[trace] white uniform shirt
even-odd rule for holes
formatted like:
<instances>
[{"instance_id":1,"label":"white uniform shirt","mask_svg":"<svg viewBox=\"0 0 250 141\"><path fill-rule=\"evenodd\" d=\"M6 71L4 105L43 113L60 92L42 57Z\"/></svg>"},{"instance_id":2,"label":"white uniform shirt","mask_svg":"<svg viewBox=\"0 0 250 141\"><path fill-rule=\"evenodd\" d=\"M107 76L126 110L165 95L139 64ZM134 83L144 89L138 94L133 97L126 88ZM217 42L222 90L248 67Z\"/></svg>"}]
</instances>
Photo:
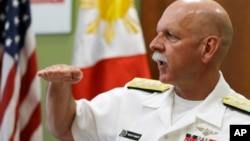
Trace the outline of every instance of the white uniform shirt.
<instances>
[{"instance_id":1,"label":"white uniform shirt","mask_svg":"<svg viewBox=\"0 0 250 141\"><path fill-rule=\"evenodd\" d=\"M221 141L229 141L230 133L230 125L235 124L250 124L250 116L237 110L229 108L222 103L223 96L233 95L234 96L241 96L231 89L224 79L222 75L221 76L218 83L215 88L203 102L188 112L172 126L171 123L171 117L174 91L172 87L167 92L159 93L150 93L139 90L125 88L117 88L100 95L99 95L90 102L85 100L81 100L77 101L77 105L76 116L72 126L72 131L75 141L131 141L135 140L144 141L183 141L189 137L187 136L197 136L197 141L201 140L214 141L212 140Z\"/></svg>"}]
</instances>

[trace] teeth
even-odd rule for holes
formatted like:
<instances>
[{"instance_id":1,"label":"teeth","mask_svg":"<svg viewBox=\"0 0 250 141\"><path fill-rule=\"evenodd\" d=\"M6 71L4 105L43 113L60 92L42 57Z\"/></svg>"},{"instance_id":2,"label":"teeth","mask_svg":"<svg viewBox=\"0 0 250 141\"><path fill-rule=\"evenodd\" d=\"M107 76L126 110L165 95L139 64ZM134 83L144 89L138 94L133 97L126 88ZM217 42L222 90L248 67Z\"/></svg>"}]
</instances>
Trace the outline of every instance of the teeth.
<instances>
[{"instance_id":1,"label":"teeth","mask_svg":"<svg viewBox=\"0 0 250 141\"><path fill-rule=\"evenodd\" d=\"M153 60L157 62L158 61L160 61L161 64L163 64L167 63L167 59L163 56L165 55L162 55L162 54L158 52L154 52L153 56L152 57Z\"/></svg>"}]
</instances>

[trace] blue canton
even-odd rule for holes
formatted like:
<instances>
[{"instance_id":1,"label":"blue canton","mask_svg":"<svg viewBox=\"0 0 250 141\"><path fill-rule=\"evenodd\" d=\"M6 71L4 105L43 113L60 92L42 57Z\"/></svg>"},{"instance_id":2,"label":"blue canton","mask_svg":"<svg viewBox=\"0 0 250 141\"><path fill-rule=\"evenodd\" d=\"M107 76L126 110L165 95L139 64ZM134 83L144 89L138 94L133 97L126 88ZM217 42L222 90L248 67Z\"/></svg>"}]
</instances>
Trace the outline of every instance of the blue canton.
<instances>
[{"instance_id":1,"label":"blue canton","mask_svg":"<svg viewBox=\"0 0 250 141\"><path fill-rule=\"evenodd\" d=\"M0 0L0 44L2 44L4 48L4 51L10 55L16 61L20 60L19 59L19 53L22 47L24 47L24 38L28 28L30 26L31 20L29 4L28 0Z\"/></svg>"}]
</instances>

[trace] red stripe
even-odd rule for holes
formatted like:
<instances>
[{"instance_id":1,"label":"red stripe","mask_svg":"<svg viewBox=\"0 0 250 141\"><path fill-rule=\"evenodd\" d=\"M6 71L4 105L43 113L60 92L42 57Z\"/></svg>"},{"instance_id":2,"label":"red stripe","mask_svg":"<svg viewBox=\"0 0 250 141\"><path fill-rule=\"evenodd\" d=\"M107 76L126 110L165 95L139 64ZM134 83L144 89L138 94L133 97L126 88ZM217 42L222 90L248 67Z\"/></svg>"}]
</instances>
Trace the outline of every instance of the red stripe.
<instances>
[{"instance_id":1,"label":"red stripe","mask_svg":"<svg viewBox=\"0 0 250 141\"><path fill-rule=\"evenodd\" d=\"M31 137L34 132L39 126L41 123L41 105L42 104L38 103L33 113L32 114L28 123L22 131L21 130L20 137L20 141L30 141Z\"/></svg>"},{"instance_id":2,"label":"red stripe","mask_svg":"<svg viewBox=\"0 0 250 141\"><path fill-rule=\"evenodd\" d=\"M32 82L36 75L37 67L36 57L36 53L34 52L33 52L30 57L27 63L27 69L23 77L22 78L21 83L20 98L20 102L22 103L24 99L27 95L30 88ZM21 65L20 67L22 67Z\"/></svg>"},{"instance_id":3,"label":"red stripe","mask_svg":"<svg viewBox=\"0 0 250 141\"><path fill-rule=\"evenodd\" d=\"M105 91L109 90L115 87L119 87L123 86L129 81L135 77L139 77L150 78L150 73L148 68L148 64L147 60L146 55L134 55L136 56L123 57L107 59L101 61L94 66L87 68L83 68L82 70L84 74L84 76L83 80L78 83L73 85L72 88L74 95L75 99L85 98L90 100L98 94Z\"/></svg>"},{"instance_id":4,"label":"red stripe","mask_svg":"<svg viewBox=\"0 0 250 141\"><path fill-rule=\"evenodd\" d=\"M16 65L14 64L11 69L7 78L4 90L3 91L3 96L1 101L0 102L0 127L2 124L3 118L7 107L8 107L9 104L13 95L14 87L14 82L16 74Z\"/></svg>"}]
</instances>

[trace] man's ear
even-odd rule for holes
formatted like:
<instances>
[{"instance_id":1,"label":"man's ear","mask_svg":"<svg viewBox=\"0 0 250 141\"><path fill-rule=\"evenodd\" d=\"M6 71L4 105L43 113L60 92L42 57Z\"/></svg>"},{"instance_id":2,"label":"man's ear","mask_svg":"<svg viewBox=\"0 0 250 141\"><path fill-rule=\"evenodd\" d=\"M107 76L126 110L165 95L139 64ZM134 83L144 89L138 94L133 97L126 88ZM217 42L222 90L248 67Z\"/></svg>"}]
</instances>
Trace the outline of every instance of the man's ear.
<instances>
[{"instance_id":1,"label":"man's ear","mask_svg":"<svg viewBox=\"0 0 250 141\"><path fill-rule=\"evenodd\" d=\"M219 48L219 46L220 42L218 37L214 36L210 36L206 38L203 41L204 44L202 45L204 45L202 51L202 60L204 63L208 63L211 59L215 58L215 55Z\"/></svg>"}]
</instances>

